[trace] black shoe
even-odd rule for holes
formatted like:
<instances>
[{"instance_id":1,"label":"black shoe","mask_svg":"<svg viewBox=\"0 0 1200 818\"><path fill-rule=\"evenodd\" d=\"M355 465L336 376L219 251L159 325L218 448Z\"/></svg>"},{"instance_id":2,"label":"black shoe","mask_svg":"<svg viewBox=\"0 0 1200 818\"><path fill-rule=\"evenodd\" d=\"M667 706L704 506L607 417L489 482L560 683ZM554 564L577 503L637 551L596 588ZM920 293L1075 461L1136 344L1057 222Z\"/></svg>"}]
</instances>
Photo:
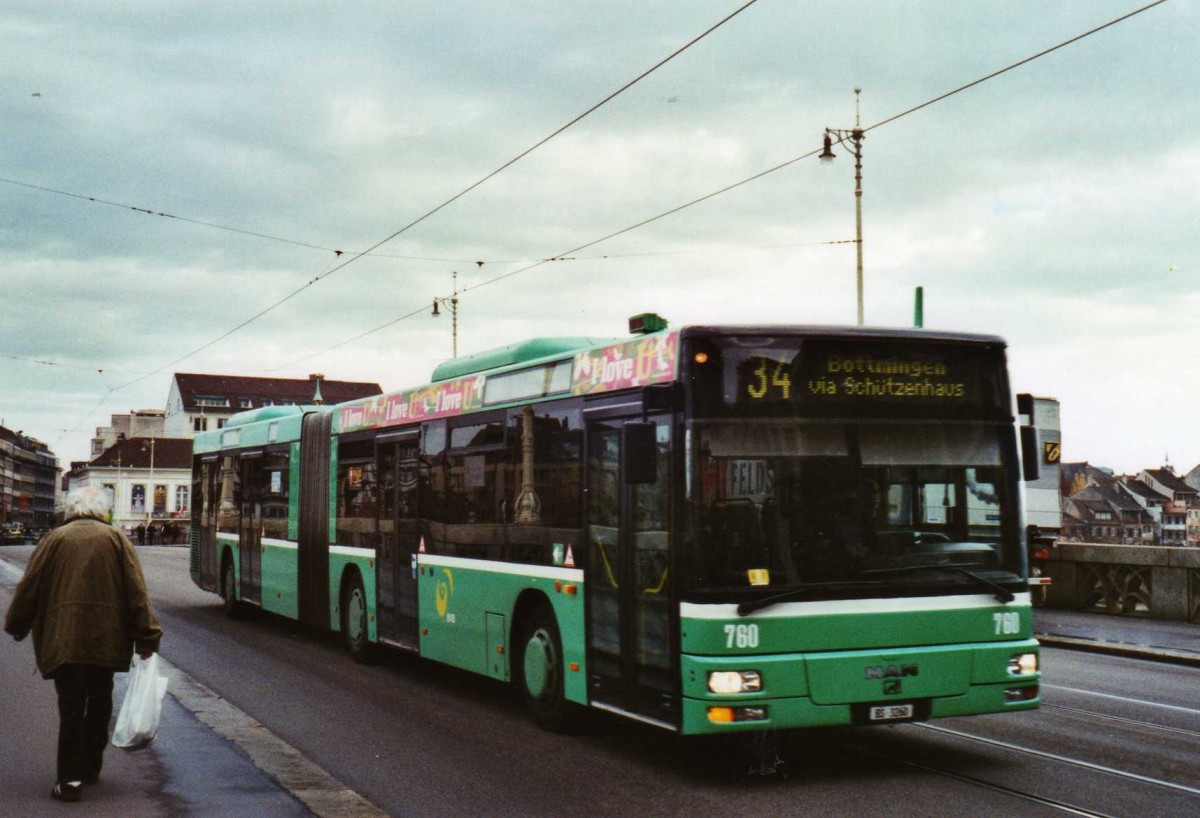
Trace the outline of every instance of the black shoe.
<instances>
[{"instance_id":1,"label":"black shoe","mask_svg":"<svg viewBox=\"0 0 1200 818\"><path fill-rule=\"evenodd\" d=\"M82 782L78 781L56 783L51 792L51 797L57 800L68 802L76 802L80 800L82 793Z\"/></svg>"}]
</instances>

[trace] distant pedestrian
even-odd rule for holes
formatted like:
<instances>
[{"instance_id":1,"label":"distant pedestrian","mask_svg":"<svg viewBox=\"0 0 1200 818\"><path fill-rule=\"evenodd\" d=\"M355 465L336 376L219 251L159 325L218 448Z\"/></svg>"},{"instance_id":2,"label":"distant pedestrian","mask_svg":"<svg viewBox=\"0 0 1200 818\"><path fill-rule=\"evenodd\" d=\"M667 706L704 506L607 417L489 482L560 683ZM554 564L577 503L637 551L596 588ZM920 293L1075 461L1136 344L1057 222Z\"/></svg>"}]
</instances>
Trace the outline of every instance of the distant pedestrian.
<instances>
[{"instance_id":1,"label":"distant pedestrian","mask_svg":"<svg viewBox=\"0 0 1200 818\"><path fill-rule=\"evenodd\" d=\"M146 539L146 533L147 533L145 524L139 524L136 529L137 539L139 546L145 545Z\"/></svg>"},{"instance_id":2,"label":"distant pedestrian","mask_svg":"<svg viewBox=\"0 0 1200 818\"><path fill-rule=\"evenodd\" d=\"M103 520L107 507L103 493L88 485L71 493L67 499L65 524L46 535L36 547L14 594L3 629L19 641L32 631L37 667L45 679L54 679L60 717L57 757L57 779L50 796L63 801L79 801L83 783L94 783L99 779L112 711L113 674L129 670L133 652L146 659L158 649L162 633L151 604L137 555L126 536Z\"/></svg>"}]
</instances>

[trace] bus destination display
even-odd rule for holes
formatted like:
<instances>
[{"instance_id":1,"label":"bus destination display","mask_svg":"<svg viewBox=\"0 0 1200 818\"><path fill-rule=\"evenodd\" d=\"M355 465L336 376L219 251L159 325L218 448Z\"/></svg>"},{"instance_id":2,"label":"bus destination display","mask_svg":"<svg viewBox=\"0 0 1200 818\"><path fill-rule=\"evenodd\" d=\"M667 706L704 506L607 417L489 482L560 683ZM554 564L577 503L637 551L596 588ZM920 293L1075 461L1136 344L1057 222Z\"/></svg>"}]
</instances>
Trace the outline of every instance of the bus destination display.
<instances>
[{"instance_id":1,"label":"bus destination display","mask_svg":"<svg viewBox=\"0 0 1200 818\"><path fill-rule=\"evenodd\" d=\"M721 351L721 392L726 410L748 411L755 414L785 414L819 406L826 412L837 406L856 412L884 411L906 413L905 405L913 412L953 415L986 409L1003 410L998 396L1003 393L1004 365L1002 350L985 347L967 348L928 344L835 343L814 339L759 346L730 346ZM718 373L698 373L701 381Z\"/></svg>"},{"instance_id":2,"label":"bus destination display","mask_svg":"<svg viewBox=\"0 0 1200 818\"><path fill-rule=\"evenodd\" d=\"M830 352L817 358L815 367L809 360L804 382L799 385L804 395L813 397L945 399L952 400L967 397L967 382L961 377L956 377L946 360L930 358L923 359L879 357L867 353L849 354ZM775 402L792 400L795 387L792 362L762 355L748 357L739 367L739 396L743 402Z\"/></svg>"}]
</instances>

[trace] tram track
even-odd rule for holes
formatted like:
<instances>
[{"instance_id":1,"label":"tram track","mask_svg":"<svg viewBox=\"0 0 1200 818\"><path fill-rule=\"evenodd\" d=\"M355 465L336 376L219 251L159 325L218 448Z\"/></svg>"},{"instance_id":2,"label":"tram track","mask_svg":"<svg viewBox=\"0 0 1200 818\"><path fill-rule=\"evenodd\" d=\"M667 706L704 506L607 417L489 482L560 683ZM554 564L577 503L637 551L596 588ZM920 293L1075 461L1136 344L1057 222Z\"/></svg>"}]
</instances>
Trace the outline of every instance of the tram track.
<instances>
[{"instance_id":1,"label":"tram track","mask_svg":"<svg viewBox=\"0 0 1200 818\"><path fill-rule=\"evenodd\" d=\"M1122 695L1107 693L1060 685L1042 683L1042 688L1093 697L1111 700L1133 705L1153 708L1172 712L1192 715L1200 717L1200 709L1138 699Z\"/></svg>"},{"instance_id":2,"label":"tram track","mask_svg":"<svg viewBox=\"0 0 1200 818\"><path fill-rule=\"evenodd\" d=\"M1050 704L1044 702L1039 706L1044 710L1054 710L1083 715L1091 718L1164 732L1200 739L1200 731L1168 726L1152 722L1107 714L1091 710L1060 705Z\"/></svg>"},{"instance_id":3,"label":"tram track","mask_svg":"<svg viewBox=\"0 0 1200 818\"><path fill-rule=\"evenodd\" d=\"M974 786L1071 815L1098 818L1115 818L1114 814L1093 809L1061 799L1040 794L955 770L952 766L931 764L913 758L911 754L901 754L851 743L847 748L862 754ZM1133 784L1157 787L1185 796L1200 796L1200 788L1165 780L988 737L976 735L940 725L921 722L913 723L912 727L932 731L954 739L982 744L1023 756L1046 760L1107 776ZM1072 710L1088 715L1112 719L1154 729L1163 729L1189 736L1200 736L1196 731L1168 728L1156 724L1054 705L1055 709Z\"/></svg>"},{"instance_id":4,"label":"tram track","mask_svg":"<svg viewBox=\"0 0 1200 818\"><path fill-rule=\"evenodd\" d=\"M977 777L964 774L942 767L937 767L905 758L898 757L879 751L855 745L850 745L854 751L885 761L895 763L925 772L965 783L1035 804L1052 808L1067 814L1089 818L1119 818L1110 813L1100 812L1062 801L1000 784Z\"/></svg>"},{"instance_id":5,"label":"tram track","mask_svg":"<svg viewBox=\"0 0 1200 818\"><path fill-rule=\"evenodd\" d=\"M915 723L914 727L932 731L964 740L984 744L1011 752L1044 759L1089 771L1100 773L1133 782L1152 785L1187 795L1200 796L1200 788L1135 773L1096 763L1073 758L1050 752L987 737L970 734L944 726L926 723Z\"/></svg>"}]
</instances>

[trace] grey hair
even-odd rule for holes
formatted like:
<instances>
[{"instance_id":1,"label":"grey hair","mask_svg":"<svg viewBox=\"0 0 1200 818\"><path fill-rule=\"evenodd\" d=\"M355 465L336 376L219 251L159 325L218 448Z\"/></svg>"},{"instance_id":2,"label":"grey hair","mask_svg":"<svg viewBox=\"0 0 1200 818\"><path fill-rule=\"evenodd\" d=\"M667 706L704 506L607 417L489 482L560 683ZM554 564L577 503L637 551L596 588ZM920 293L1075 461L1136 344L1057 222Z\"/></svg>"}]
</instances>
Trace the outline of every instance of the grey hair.
<instances>
[{"instance_id":1,"label":"grey hair","mask_svg":"<svg viewBox=\"0 0 1200 818\"><path fill-rule=\"evenodd\" d=\"M108 497L95 486L84 486L70 492L66 498L65 514L66 518L81 517L87 517L104 518L108 510Z\"/></svg>"}]
</instances>

